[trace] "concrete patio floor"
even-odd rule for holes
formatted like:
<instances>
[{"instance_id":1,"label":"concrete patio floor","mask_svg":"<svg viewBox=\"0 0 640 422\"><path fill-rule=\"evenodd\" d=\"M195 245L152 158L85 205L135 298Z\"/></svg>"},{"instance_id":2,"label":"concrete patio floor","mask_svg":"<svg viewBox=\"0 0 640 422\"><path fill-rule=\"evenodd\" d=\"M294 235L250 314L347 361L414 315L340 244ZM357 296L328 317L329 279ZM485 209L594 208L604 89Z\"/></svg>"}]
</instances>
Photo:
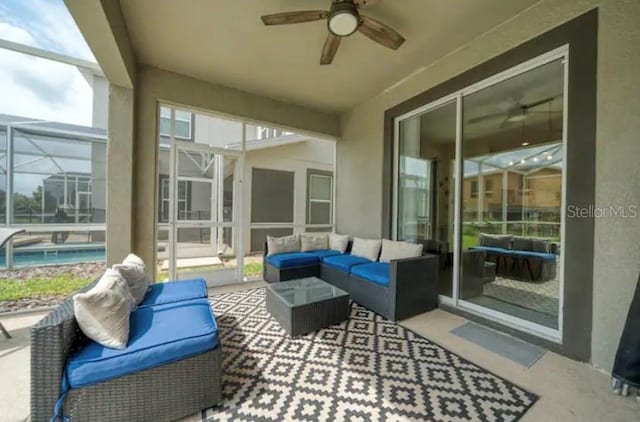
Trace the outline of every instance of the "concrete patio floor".
<instances>
[{"instance_id":1,"label":"concrete patio floor","mask_svg":"<svg viewBox=\"0 0 640 422\"><path fill-rule=\"evenodd\" d=\"M526 368L469 342L450 333L452 329L466 323L465 319L441 310L437 310L403 321L401 324L473 362L539 395L540 399L521 420L526 421L636 421L640 412L640 404L630 397L625 398L609 393L609 376L586 365L572 361L549 351L530 368ZM0 402L2 406L0 421L14 422L28 420L29 410L29 352L29 326L38 321L45 313L35 313L0 317L0 319L13 336L12 340L0 339ZM263 281L241 285L218 287L210 290L210 294L265 286ZM182 422L199 421L199 415L193 415Z\"/></svg>"}]
</instances>

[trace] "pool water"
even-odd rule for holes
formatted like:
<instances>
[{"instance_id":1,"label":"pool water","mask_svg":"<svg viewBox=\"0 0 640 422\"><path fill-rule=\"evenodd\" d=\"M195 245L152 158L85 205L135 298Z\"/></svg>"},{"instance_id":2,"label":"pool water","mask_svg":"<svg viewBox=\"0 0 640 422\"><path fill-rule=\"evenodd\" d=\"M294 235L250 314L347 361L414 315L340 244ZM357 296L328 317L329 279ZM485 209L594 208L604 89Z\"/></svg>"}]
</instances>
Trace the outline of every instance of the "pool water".
<instances>
[{"instance_id":1,"label":"pool water","mask_svg":"<svg viewBox=\"0 0 640 422\"><path fill-rule=\"evenodd\" d=\"M83 248L81 249L62 249L42 250L22 251L14 249L14 267L37 266L63 264L72 264L90 262L105 261L105 248ZM5 248L0 248L0 268L6 267L6 259Z\"/></svg>"}]
</instances>

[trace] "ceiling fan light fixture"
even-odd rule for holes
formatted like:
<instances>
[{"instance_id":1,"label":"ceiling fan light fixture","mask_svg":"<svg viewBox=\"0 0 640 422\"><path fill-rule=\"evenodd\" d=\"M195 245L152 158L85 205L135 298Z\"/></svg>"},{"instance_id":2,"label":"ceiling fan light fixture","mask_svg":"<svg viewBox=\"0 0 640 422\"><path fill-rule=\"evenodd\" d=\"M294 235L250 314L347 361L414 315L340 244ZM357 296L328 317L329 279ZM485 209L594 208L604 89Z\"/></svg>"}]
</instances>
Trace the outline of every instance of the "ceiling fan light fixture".
<instances>
[{"instance_id":1,"label":"ceiling fan light fixture","mask_svg":"<svg viewBox=\"0 0 640 422\"><path fill-rule=\"evenodd\" d=\"M328 23L328 28L331 33L337 36L344 37L353 34L358 28L360 24L360 17L355 4L349 1L334 3L331 8L327 21Z\"/></svg>"}]
</instances>

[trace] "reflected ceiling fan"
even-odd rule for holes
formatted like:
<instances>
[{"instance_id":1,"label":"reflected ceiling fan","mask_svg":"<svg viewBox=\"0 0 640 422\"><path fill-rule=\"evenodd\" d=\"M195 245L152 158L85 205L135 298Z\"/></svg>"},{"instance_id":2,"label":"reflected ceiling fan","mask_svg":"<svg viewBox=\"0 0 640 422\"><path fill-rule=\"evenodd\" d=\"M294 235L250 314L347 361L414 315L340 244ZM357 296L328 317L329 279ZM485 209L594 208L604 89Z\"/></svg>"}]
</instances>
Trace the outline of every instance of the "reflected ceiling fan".
<instances>
[{"instance_id":1,"label":"reflected ceiling fan","mask_svg":"<svg viewBox=\"0 0 640 422\"><path fill-rule=\"evenodd\" d=\"M542 105L552 103L557 97L548 97L540 100L525 104L515 102L514 106L510 107L507 111L487 114L469 119L467 123L472 124L479 123L488 120L494 119L499 117L504 118L499 127L502 128L510 124L515 123L522 122L528 118L531 114L544 114L549 115L553 113L561 113L561 111L546 110L542 111L530 110Z\"/></svg>"},{"instance_id":2,"label":"reflected ceiling fan","mask_svg":"<svg viewBox=\"0 0 640 422\"><path fill-rule=\"evenodd\" d=\"M288 12L266 15L260 17L266 26L311 22L326 19L329 33L323 48L321 58L321 65L331 64L342 39L351 35L358 31L372 40L395 51L405 42L405 38L392 28L374 19L360 14L359 10L374 5L381 0L333 0L329 11L315 10Z\"/></svg>"}]
</instances>

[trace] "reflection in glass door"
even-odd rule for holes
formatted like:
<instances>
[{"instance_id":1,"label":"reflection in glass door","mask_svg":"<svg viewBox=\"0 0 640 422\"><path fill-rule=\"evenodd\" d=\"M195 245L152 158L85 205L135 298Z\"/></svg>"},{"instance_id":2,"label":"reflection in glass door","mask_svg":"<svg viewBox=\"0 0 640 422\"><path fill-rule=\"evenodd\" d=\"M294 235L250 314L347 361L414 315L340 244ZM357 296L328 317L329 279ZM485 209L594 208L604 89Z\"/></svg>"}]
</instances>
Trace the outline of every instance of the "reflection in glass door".
<instances>
[{"instance_id":1,"label":"reflection in glass door","mask_svg":"<svg viewBox=\"0 0 640 422\"><path fill-rule=\"evenodd\" d=\"M554 330L559 329L560 289L560 275L559 271L564 167L563 163L564 59L557 59L463 96L464 126L462 144L463 175L462 180L462 228L460 282L460 299L488 310L502 313Z\"/></svg>"},{"instance_id":2,"label":"reflection in glass door","mask_svg":"<svg viewBox=\"0 0 640 422\"><path fill-rule=\"evenodd\" d=\"M395 239L423 243L425 251L439 255L440 261L439 286L439 295L452 297L453 279L454 214L456 123L456 102L452 101L427 110L400 122L397 147L398 155L398 166L396 200L397 225Z\"/></svg>"},{"instance_id":3,"label":"reflection in glass door","mask_svg":"<svg viewBox=\"0 0 640 422\"><path fill-rule=\"evenodd\" d=\"M426 251L440 256L440 297L442 302L554 341L562 339L564 201L566 172L565 164L568 49L563 47L451 94L397 118L395 124L394 224L393 235L396 239L424 243Z\"/></svg>"},{"instance_id":4,"label":"reflection in glass door","mask_svg":"<svg viewBox=\"0 0 640 422\"><path fill-rule=\"evenodd\" d=\"M237 225L240 220L237 214L240 208L236 202L241 198L238 194L241 154L233 151L220 150L212 147L185 142L176 142L171 146L170 157L170 175L167 183L169 192L168 215L169 235L167 269L170 279L179 280L203 277L210 286L241 281L242 257L239 232Z\"/></svg>"}]
</instances>

